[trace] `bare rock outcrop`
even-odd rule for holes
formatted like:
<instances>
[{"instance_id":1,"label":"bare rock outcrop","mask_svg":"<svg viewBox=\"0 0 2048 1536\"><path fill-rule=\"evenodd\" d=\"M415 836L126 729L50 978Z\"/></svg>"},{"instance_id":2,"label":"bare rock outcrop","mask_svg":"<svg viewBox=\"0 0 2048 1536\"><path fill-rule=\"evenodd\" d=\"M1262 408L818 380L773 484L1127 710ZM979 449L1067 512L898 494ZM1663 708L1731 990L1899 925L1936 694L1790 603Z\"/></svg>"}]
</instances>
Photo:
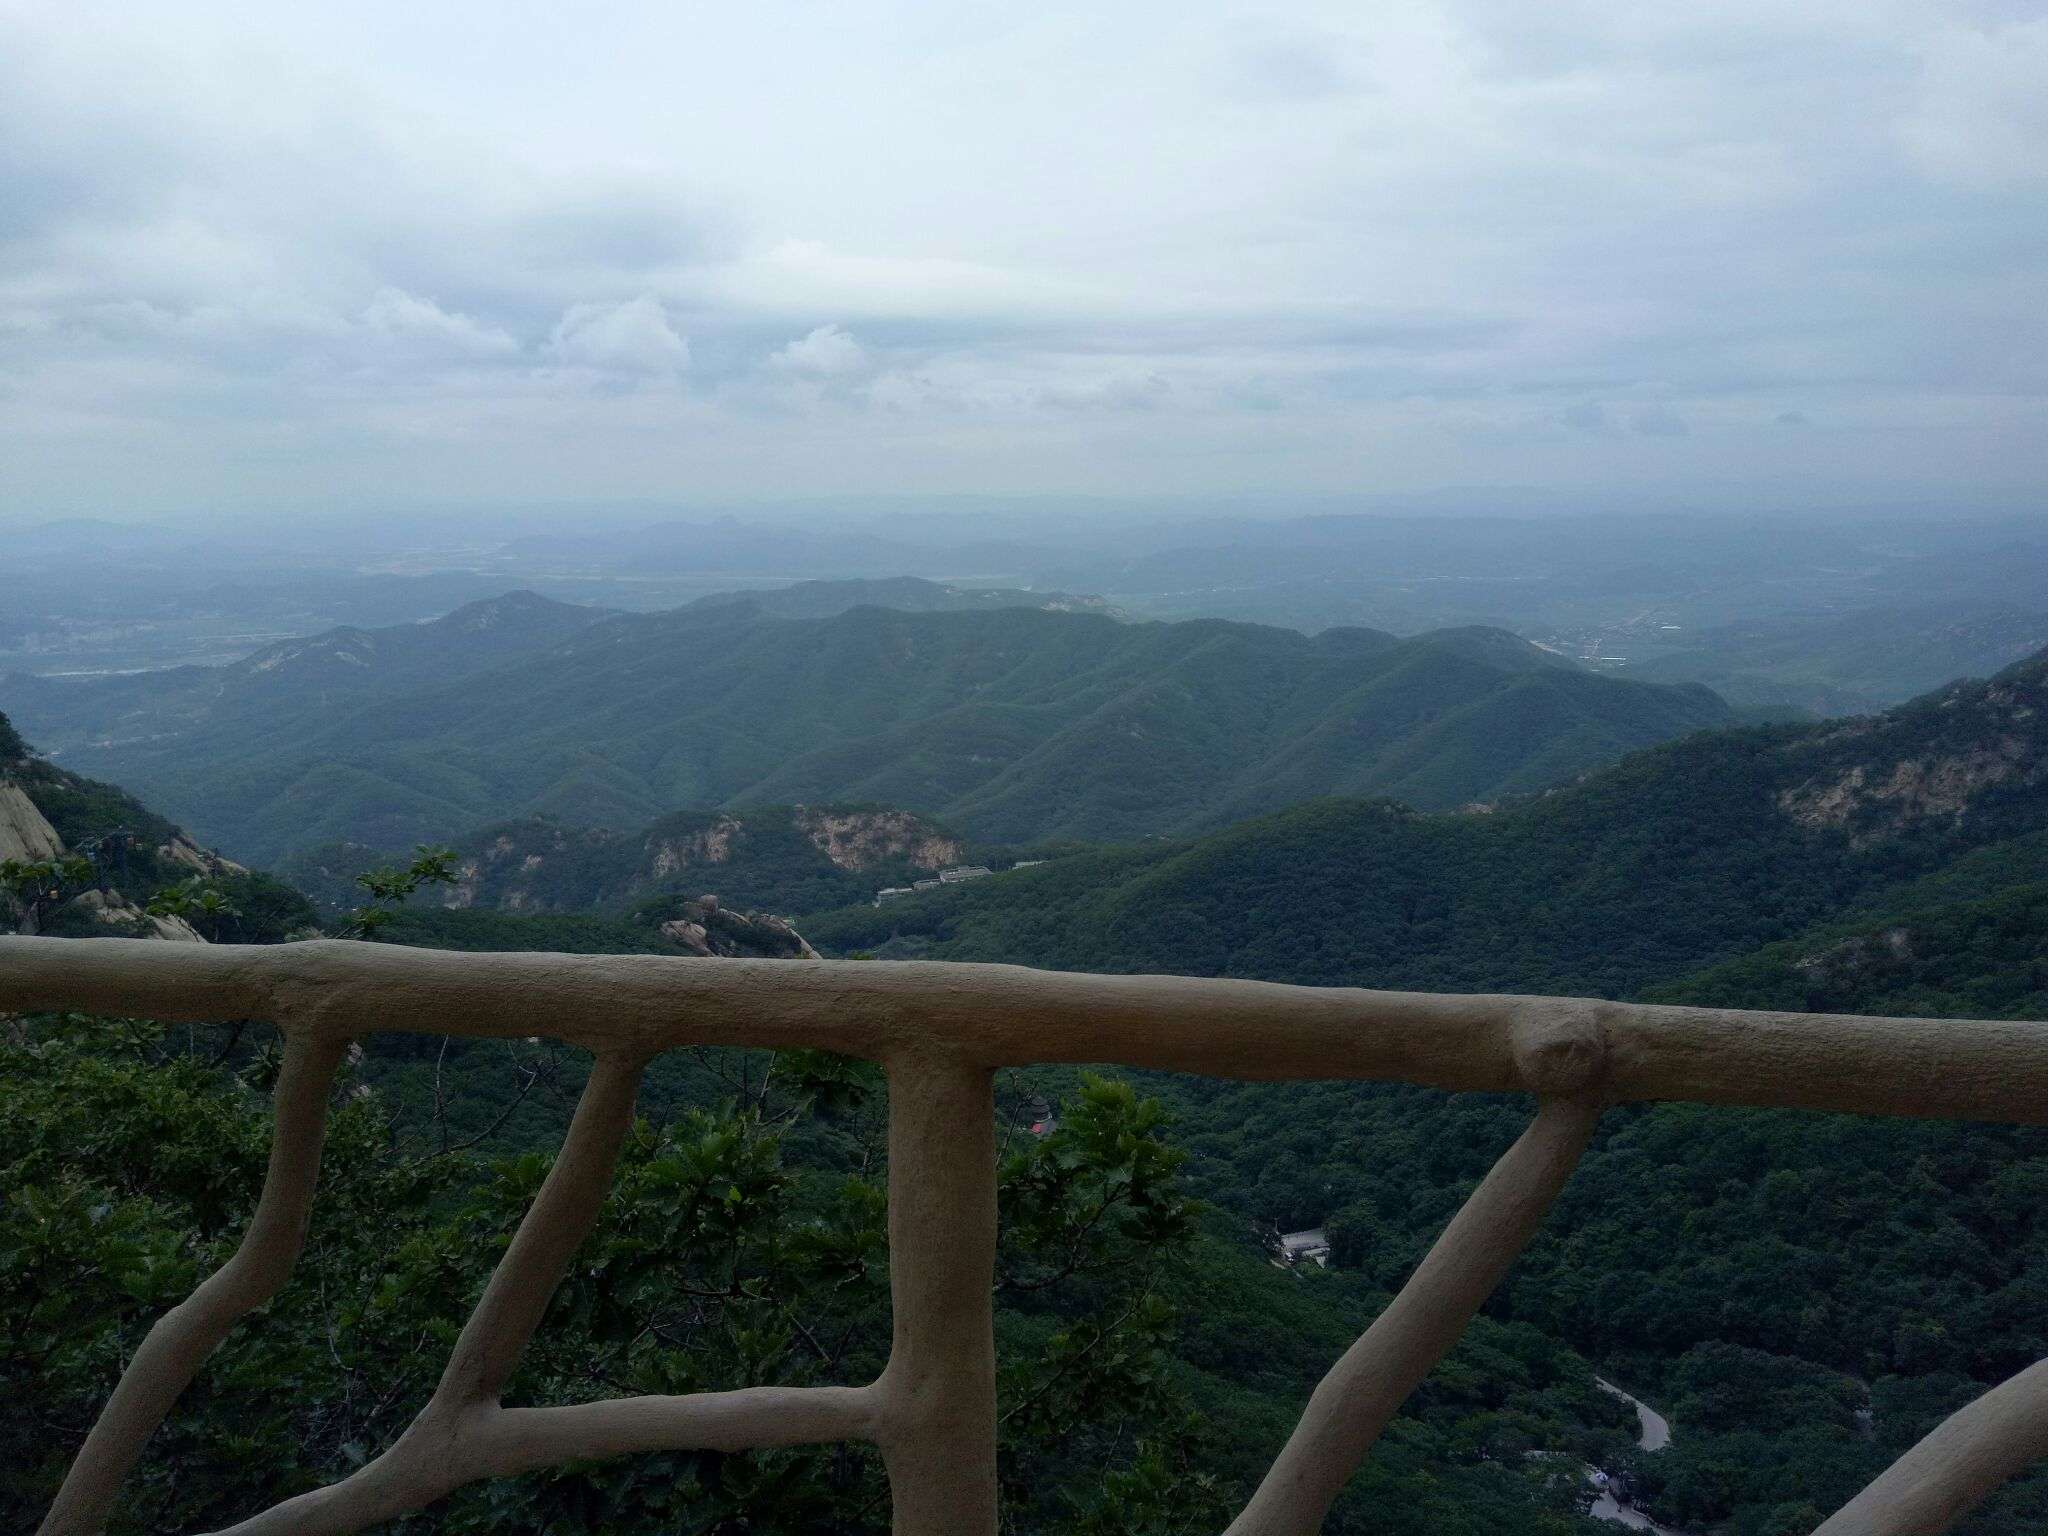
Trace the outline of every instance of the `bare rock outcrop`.
<instances>
[{"instance_id":1,"label":"bare rock outcrop","mask_svg":"<svg viewBox=\"0 0 2048 1536\"><path fill-rule=\"evenodd\" d=\"M1778 795L1778 807L1800 825L1823 828L1876 824L1892 828L1932 818L1959 816L1983 790L2018 780L2037 780L2042 768L2024 739L2006 737L1953 753L1910 758L1875 772L1860 763L1832 778L1804 783Z\"/></svg>"},{"instance_id":2,"label":"bare rock outcrop","mask_svg":"<svg viewBox=\"0 0 2048 1536\"><path fill-rule=\"evenodd\" d=\"M732 912L720 906L714 894L682 902L679 916L660 925L662 935L692 953L708 957L819 959L818 953L786 920L768 915Z\"/></svg>"},{"instance_id":3,"label":"bare rock outcrop","mask_svg":"<svg viewBox=\"0 0 2048 1536\"><path fill-rule=\"evenodd\" d=\"M184 919L176 916L155 916L136 906L118 893L94 889L83 892L66 905L89 916L95 925L108 929L116 936L144 937L179 942L206 943L206 939Z\"/></svg>"},{"instance_id":4,"label":"bare rock outcrop","mask_svg":"<svg viewBox=\"0 0 2048 1536\"><path fill-rule=\"evenodd\" d=\"M687 833L667 831L649 837L645 850L647 871L655 879L671 876L686 868L725 863L731 858L734 840L743 830L743 822L729 815L721 815L703 827Z\"/></svg>"},{"instance_id":5,"label":"bare rock outcrop","mask_svg":"<svg viewBox=\"0 0 2048 1536\"><path fill-rule=\"evenodd\" d=\"M158 845L155 851L159 857L169 862L183 866L202 876L248 874L247 867L209 850L201 848L182 832L178 832L168 842Z\"/></svg>"},{"instance_id":6,"label":"bare rock outcrop","mask_svg":"<svg viewBox=\"0 0 2048 1536\"><path fill-rule=\"evenodd\" d=\"M17 784L0 779L0 861L15 860L31 863L60 856L64 850L61 839L24 789Z\"/></svg>"},{"instance_id":7,"label":"bare rock outcrop","mask_svg":"<svg viewBox=\"0 0 2048 1536\"><path fill-rule=\"evenodd\" d=\"M843 811L800 805L793 808L798 827L836 867L858 872L885 861L902 860L918 868L934 871L961 861L965 846L959 839L936 831L921 817L897 810Z\"/></svg>"}]
</instances>

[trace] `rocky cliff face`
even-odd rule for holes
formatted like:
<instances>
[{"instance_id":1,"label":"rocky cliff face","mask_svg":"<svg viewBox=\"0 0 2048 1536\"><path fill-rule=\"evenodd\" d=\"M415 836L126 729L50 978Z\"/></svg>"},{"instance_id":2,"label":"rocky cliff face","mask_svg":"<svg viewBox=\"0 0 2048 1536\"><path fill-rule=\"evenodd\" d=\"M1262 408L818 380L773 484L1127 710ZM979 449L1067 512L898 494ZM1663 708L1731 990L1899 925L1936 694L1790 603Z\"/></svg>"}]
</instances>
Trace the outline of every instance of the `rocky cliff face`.
<instances>
[{"instance_id":1,"label":"rocky cliff face","mask_svg":"<svg viewBox=\"0 0 2048 1536\"><path fill-rule=\"evenodd\" d=\"M689 951L707 957L795 959L818 959L819 955L787 921L771 916L733 912L721 907L716 896L708 895L683 902L677 917L660 925L661 935Z\"/></svg>"},{"instance_id":2,"label":"rocky cliff face","mask_svg":"<svg viewBox=\"0 0 2048 1536\"><path fill-rule=\"evenodd\" d=\"M86 918L95 929L104 929L107 936L152 938L170 941L204 943L208 941L184 919L173 915L154 916L118 893L94 889L81 893L69 905L72 911Z\"/></svg>"},{"instance_id":3,"label":"rocky cliff face","mask_svg":"<svg viewBox=\"0 0 2048 1536\"><path fill-rule=\"evenodd\" d=\"M0 927L38 931L54 926L65 932L206 942L202 935L182 918L150 916L137 899L113 885L108 869L81 863L82 877L56 872L27 886L0 886ZM35 757L4 714L0 714L0 862L45 866L74 852L50 817L65 818L62 808L45 813L44 806L60 807L97 787ZM143 867L163 876L248 872L202 849L181 831L157 818L149 818L155 825L146 835L163 839L153 855L138 853ZM79 890L86 879L97 882Z\"/></svg>"},{"instance_id":4,"label":"rocky cliff face","mask_svg":"<svg viewBox=\"0 0 2048 1536\"><path fill-rule=\"evenodd\" d=\"M642 876L651 881L665 880L687 869L724 864L731 859L735 843L745 832L745 824L733 816L718 815L705 825L691 829L651 830L645 835L642 847Z\"/></svg>"},{"instance_id":5,"label":"rocky cliff face","mask_svg":"<svg viewBox=\"0 0 2048 1536\"><path fill-rule=\"evenodd\" d=\"M24 789L14 783L0 778L0 861L11 860L34 862L57 857L64 851L61 840Z\"/></svg>"},{"instance_id":6,"label":"rocky cliff face","mask_svg":"<svg viewBox=\"0 0 2048 1536\"><path fill-rule=\"evenodd\" d=\"M676 813L630 834L533 818L501 825L458 843L457 880L440 898L450 908L535 913L579 912L630 905L654 896L713 888L737 906L809 911L865 898L874 885L908 881L962 861L968 852L962 840L918 816L890 808L799 805ZM318 870L294 865L293 876L327 900L345 894L350 852L363 867L396 857L364 849L319 851Z\"/></svg>"},{"instance_id":7,"label":"rocky cliff face","mask_svg":"<svg viewBox=\"0 0 2048 1536\"><path fill-rule=\"evenodd\" d=\"M965 846L960 839L938 831L926 820L906 812L887 810L836 811L829 807L794 806L796 824L836 868L863 873L886 862L899 861L928 872L961 862Z\"/></svg>"},{"instance_id":8,"label":"rocky cliff face","mask_svg":"<svg viewBox=\"0 0 2048 1536\"><path fill-rule=\"evenodd\" d=\"M1924 822L1959 822L1989 796L2001 791L2028 790L2048 782L2048 661L2038 657L1986 682L1964 682L1915 704L1828 732L1795 750L1795 755L1823 759L1826 766L1776 795L1777 808L1802 827L1846 830L1858 847Z\"/></svg>"},{"instance_id":9,"label":"rocky cliff face","mask_svg":"<svg viewBox=\"0 0 2048 1536\"><path fill-rule=\"evenodd\" d=\"M158 845L155 850L159 859L202 876L249 873L246 866L225 858L212 850L202 848L181 831Z\"/></svg>"}]
</instances>

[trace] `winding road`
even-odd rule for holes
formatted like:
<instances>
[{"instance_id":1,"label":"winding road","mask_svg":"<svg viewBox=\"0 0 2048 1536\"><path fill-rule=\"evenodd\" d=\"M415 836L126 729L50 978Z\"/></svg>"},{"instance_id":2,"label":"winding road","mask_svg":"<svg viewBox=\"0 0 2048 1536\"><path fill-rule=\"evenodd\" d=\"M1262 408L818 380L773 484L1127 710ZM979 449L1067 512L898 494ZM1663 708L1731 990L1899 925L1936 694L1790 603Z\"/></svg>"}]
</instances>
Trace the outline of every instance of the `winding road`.
<instances>
[{"instance_id":1,"label":"winding road","mask_svg":"<svg viewBox=\"0 0 2048 1536\"><path fill-rule=\"evenodd\" d=\"M1660 1451L1670 1443L1671 1435L1668 1421L1645 1403L1606 1380L1596 1377L1595 1382L1600 1389L1631 1404L1637 1412L1639 1427L1638 1446L1646 1452ZM1610 1492L1601 1491L1590 1510L1592 1517L1616 1523L1626 1528L1653 1533L1653 1536L1683 1536L1679 1532L1659 1525L1632 1507L1621 1505Z\"/></svg>"}]
</instances>

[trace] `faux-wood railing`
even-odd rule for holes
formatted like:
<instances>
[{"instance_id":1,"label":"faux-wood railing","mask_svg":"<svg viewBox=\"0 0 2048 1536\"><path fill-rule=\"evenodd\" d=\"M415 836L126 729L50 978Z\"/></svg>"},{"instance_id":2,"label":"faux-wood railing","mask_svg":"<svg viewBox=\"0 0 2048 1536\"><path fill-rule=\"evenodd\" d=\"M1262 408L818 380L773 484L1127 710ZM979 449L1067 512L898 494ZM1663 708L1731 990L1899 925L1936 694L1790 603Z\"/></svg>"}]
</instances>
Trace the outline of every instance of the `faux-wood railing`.
<instances>
[{"instance_id":1,"label":"faux-wood railing","mask_svg":"<svg viewBox=\"0 0 2048 1536\"><path fill-rule=\"evenodd\" d=\"M232 1324L281 1288L300 1250L314 1193L331 1080L350 1041L374 1031L558 1037L597 1058L560 1155L463 1330L428 1407L387 1451L347 1478L244 1519L223 1536L337 1536L420 1508L466 1483L557 1463L660 1449L738 1450L862 1438L881 1449L900 1536L992 1536L997 1524L992 1280L996 1235L993 1070L1032 1063L1112 1063L1255 1080L1368 1079L1536 1096L1535 1119L1456 1215L1398 1296L1317 1386L1296 1429L1227 1536L1309 1536L1400 1405L1457 1338L1545 1217L1607 1104L1659 1099L2048 1124L2048 1024L1761 1013L1511 996L1423 995L1192 978L1078 975L988 965L450 953L340 941L243 948L138 941L0 938L0 1010L74 1010L175 1020L268 1018L286 1039L268 1172L251 1225L232 1259L154 1326L130 1362L41 1527L44 1536L97 1534L148 1438ZM605 1197L642 1071L663 1050L702 1044L819 1048L879 1062L890 1087L888 1236L894 1325L888 1366L865 1387L763 1388L541 1408L503 1408L501 1392ZM2041 1362L1957 1412L1818 1530L1817 1536L1896 1536L1940 1531L2048 1449L2048 1362Z\"/></svg>"}]
</instances>

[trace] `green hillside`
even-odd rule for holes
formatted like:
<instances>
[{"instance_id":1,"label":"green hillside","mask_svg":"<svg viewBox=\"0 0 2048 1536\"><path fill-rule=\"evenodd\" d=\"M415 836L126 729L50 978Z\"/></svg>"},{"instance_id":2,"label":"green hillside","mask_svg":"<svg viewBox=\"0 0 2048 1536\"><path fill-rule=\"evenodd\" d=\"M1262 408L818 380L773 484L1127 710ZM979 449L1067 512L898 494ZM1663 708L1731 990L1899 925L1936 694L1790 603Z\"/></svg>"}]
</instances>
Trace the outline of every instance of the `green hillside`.
<instances>
[{"instance_id":1,"label":"green hillside","mask_svg":"<svg viewBox=\"0 0 2048 1536\"><path fill-rule=\"evenodd\" d=\"M1734 1006L2048 1019L2048 663L2038 657L1987 682L1960 684L1868 721L1707 734L1638 754L1579 785L1489 816L1426 817L1387 803L1321 802L1196 841L1071 858L1002 881L806 921L813 942L876 952L1448 990L1552 991ZM2047 1352L2048 1233L2037 1196L2048 1184L2048 1132L1661 1104L1613 1111L1551 1221L1489 1310L1573 1345L1672 1419L1672 1448L1628 1459L1649 1509L1680 1530L1803 1534L1953 1408ZM1522 1103L1369 1084L1265 1085L1148 1077L1179 1118L1195 1189L1245 1221L1328 1227L1340 1266L1392 1284L1527 1118ZM2011 1486L1957 1529L1971 1536L2021 1536L2048 1520L2048 1476Z\"/></svg>"},{"instance_id":2,"label":"green hillside","mask_svg":"<svg viewBox=\"0 0 2048 1536\"><path fill-rule=\"evenodd\" d=\"M371 629L343 627L265 647L225 667L192 666L82 678L11 673L0 679L0 692L33 739L47 751L66 755L86 746L182 737L218 741L254 732L286 732L314 727L338 708L498 666L548 648L609 615L606 610L556 602L526 591L464 605L433 622Z\"/></svg>"},{"instance_id":3,"label":"green hillside","mask_svg":"<svg viewBox=\"0 0 2048 1536\"><path fill-rule=\"evenodd\" d=\"M453 664L427 684L416 659L371 687L346 662L321 666L321 686L300 692L271 680L302 662L214 680L227 702L193 715L193 689L110 727L76 699L131 697L129 684L89 688L72 698L51 680L11 681L24 725L77 764L130 785L230 850L261 859L337 840L389 847L448 837L508 815L546 814L580 825L636 826L672 810L756 803L874 802L932 815L980 840L1111 839L1196 829L1319 794L1392 794L1429 808L1491 798L1568 779L1625 751L1730 719L1711 691L1598 677L1499 630L1446 631L1405 640L1361 629L1317 635L1216 621L1122 624L1102 614L1021 608L915 613L862 606L821 618L775 619L750 600L599 619L491 665ZM323 681L340 667L351 688Z\"/></svg>"},{"instance_id":4,"label":"green hillside","mask_svg":"<svg viewBox=\"0 0 2048 1536\"><path fill-rule=\"evenodd\" d=\"M1320 801L1193 840L1071 858L1003 881L810 920L816 943L956 959L1008 959L1075 969L1164 970L1431 990L1525 990L1618 996L1787 938L1945 875L1957 897L2048 876L2042 790L2048 731L2048 662L2038 657L1987 682L1965 683L1869 720L1703 733L1636 754L1579 784L1483 815L1425 815L1388 802Z\"/></svg>"},{"instance_id":5,"label":"green hillside","mask_svg":"<svg viewBox=\"0 0 2048 1536\"><path fill-rule=\"evenodd\" d=\"M2048 658L1866 720L1705 733L1635 754L1577 784L1481 813L1427 815L1384 800L1324 800L1196 838L1077 853L999 879L806 918L803 933L828 947L1107 969L1206 972L1453 990L1563 991L1735 1005L2035 1018L2048 1011ZM1628 1470L1661 1522L1712 1536L1797 1536L1982 1386L2048 1353L2048 1222L2048 1132L1654 1104L1612 1111L1554 1215L1468 1341L1419 1394L1333 1518L1332 1531L1595 1530L1569 1512L1579 1463ZM1178 1451L1241 1492L1328 1361L1376 1311L1527 1116L1521 1101L1362 1084L1250 1084L1139 1074L1170 1114L1188 1191L1211 1204L1192 1246L1150 1282L1175 1315L1144 1367L1207 1425ZM661 943L650 914L486 910L488 904L607 902L677 850L762 838L763 869L824 854L798 809L680 816L628 838L524 821L467 845L471 909L409 908L383 936L446 947L629 950ZM514 1101L522 1068L467 1046L450 1056L452 1134L490 1133L511 1149L551 1140L568 1097ZM442 1062L413 1048L367 1064L387 1105L439 1115ZM1656 1405L1673 1421L1673 1446L1652 1456L1629 1449L1613 1402L1588 1391L1588 1363ZM1337 1252L1333 1273L1294 1278L1264 1264L1251 1230L1325 1225ZM1967 1536L2023 1536L2048 1520L2048 1477L2019 1481L1957 1529ZM731 1090L692 1078L716 1064L681 1055L650 1084L651 1103L670 1116ZM896 814L832 809L837 838L913 844L933 829ZM1074 1099L1078 1073L1005 1074L1005 1092ZM1053 1318L1008 1319L1003 1347L1030 1357ZM830 1119L792 1129L791 1166L808 1167ZM1047 1474L1099 1481L1095 1441ZM1460 663L1492 637L1437 640ZM1516 678L1576 677L1536 656ZM1183 1461L1172 1499L1193 1497Z\"/></svg>"},{"instance_id":6,"label":"green hillside","mask_svg":"<svg viewBox=\"0 0 2048 1536\"><path fill-rule=\"evenodd\" d=\"M297 889L262 872L252 871L200 847L178 826L118 787L89 779L38 758L7 716L0 713L0 933L23 931L61 936L126 935L153 931L143 912L152 899L173 886L209 887L226 910L199 919L208 936L234 942L275 942L314 930L315 909Z\"/></svg>"}]
</instances>

